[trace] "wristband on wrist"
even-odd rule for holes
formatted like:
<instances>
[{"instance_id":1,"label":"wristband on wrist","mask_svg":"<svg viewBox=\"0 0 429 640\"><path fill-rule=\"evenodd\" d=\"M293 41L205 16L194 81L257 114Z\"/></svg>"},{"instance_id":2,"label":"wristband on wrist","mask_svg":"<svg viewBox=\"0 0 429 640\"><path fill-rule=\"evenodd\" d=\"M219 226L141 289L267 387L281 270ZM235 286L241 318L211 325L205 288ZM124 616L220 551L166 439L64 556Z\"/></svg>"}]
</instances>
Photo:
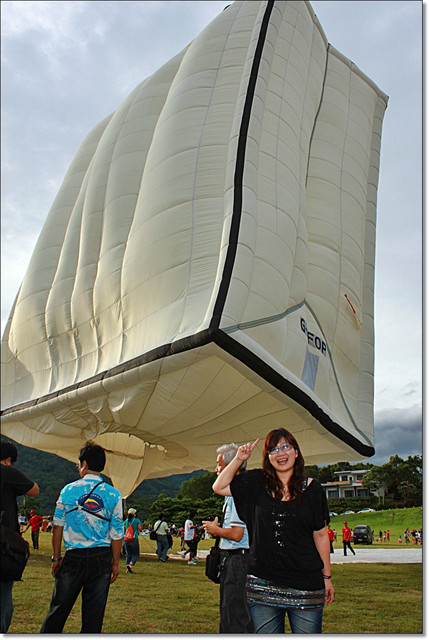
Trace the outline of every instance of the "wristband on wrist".
<instances>
[{"instance_id":1,"label":"wristband on wrist","mask_svg":"<svg viewBox=\"0 0 429 640\"><path fill-rule=\"evenodd\" d=\"M331 579L331 575L327 576L329 575L326 575L322 574L323 578L326 579Z\"/></svg>"},{"instance_id":2,"label":"wristband on wrist","mask_svg":"<svg viewBox=\"0 0 429 640\"><path fill-rule=\"evenodd\" d=\"M51 556L51 560L53 563L58 562L63 559L62 558L61 556L56 558L53 556Z\"/></svg>"}]
</instances>

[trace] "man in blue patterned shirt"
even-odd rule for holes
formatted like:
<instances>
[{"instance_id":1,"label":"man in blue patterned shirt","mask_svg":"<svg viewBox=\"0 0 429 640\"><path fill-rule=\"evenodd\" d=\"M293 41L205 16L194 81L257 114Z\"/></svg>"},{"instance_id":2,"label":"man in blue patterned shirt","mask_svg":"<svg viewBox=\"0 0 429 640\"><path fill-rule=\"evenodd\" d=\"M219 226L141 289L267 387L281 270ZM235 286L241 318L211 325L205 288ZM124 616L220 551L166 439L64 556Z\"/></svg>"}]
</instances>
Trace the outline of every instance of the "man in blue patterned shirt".
<instances>
[{"instance_id":1,"label":"man in blue patterned shirt","mask_svg":"<svg viewBox=\"0 0 429 640\"><path fill-rule=\"evenodd\" d=\"M246 525L238 516L232 496L226 496L223 508L224 515L221 527L216 517L214 521L203 521L203 525L206 532L221 539L220 545L222 570L220 576L220 625L219 632L228 634L243 633L253 633L254 629L247 601L245 589L249 559L249 544L248 533ZM223 445L217 449L217 461L216 470L217 476L230 463L235 456L238 449L238 444L232 443ZM243 473L246 469L246 462L241 465L237 473Z\"/></svg>"},{"instance_id":2,"label":"man in blue patterned shirt","mask_svg":"<svg viewBox=\"0 0 429 640\"><path fill-rule=\"evenodd\" d=\"M81 590L82 592L82 620L81 633L100 633L102 626L110 584L115 581L119 573L119 564L123 534L122 499L118 490L103 481L100 472L104 469L106 458L104 449L89 440L80 451L77 466L81 479L65 486L62 490L56 505L53 522L54 526L52 538L53 553L52 560L52 574L55 578L55 585L50 607L41 629L40 633L61 633L70 612ZM60 554L63 536L66 552L63 559Z\"/></svg>"}]
</instances>

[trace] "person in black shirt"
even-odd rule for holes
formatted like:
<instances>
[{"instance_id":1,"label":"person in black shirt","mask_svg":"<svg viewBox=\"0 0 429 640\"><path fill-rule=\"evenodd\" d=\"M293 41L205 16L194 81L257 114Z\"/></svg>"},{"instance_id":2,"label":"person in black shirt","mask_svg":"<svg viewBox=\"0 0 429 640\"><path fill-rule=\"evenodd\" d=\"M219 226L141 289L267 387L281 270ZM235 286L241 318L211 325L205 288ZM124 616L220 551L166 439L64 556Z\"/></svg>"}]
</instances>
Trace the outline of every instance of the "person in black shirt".
<instances>
[{"instance_id":1,"label":"person in black shirt","mask_svg":"<svg viewBox=\"0 0 429 640\"><path fill-rule=\"evenodd\" d=\"M327 529L329 521L329 512L325 493L319 482L304 475L304 460L297 442L293 435L285 429L275 429L266 436L263 447L262 469L257 469L235 476L237 470L244 460L248 459L259 440L240 446L232 462L224 469L213 484L213 490L220 495L232 495L240 518L247 524L250 541L250 560L246 586L247 597L256 633L284 633L286 612L293 633L322 633L323 606L333 603L334 595L330 571L330 547Z\"/></svg>"},{"instance_id":2,"label":"person in black shirt","mask_svg":"<svg viewBox=\"0 0 429 640\"><path fill-rule=\"evenodd\" d=\"M12 442L1 441L0 446L0 458L1 463L0 467L1 477L1 500L2 524L6 527L20 533L20 526L18 520L18 512L16 498L19 495L36 496L39 492L39 488L37 484L28 478L13 466L17 459L17 448ZM12 592L14 581L4 581L1 579L1 600L0 633L7 633L12 619L13 606Z\"/></svg>"}]
</instances>

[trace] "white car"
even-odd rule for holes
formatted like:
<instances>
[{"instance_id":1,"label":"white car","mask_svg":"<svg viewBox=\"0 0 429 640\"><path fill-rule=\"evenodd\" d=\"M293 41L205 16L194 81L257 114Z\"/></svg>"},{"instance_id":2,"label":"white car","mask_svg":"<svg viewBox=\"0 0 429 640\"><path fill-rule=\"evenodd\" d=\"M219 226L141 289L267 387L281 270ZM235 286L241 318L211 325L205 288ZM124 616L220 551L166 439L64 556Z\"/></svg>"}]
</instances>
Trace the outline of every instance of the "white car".
<instances>
[{"instance_id":1,"label":"white car","mask_svg":"<svg viewBox=\"0 0 429 640\"><path fill-rule=\"evenodd\" d=\"M341 515L346 515L353 514L356 512L352 510L347 510Z\"/></svg>"},{"instance_id":2,"label":"white car","mask_svg":"<svg viewBox=\"0 0 429 640\"><path fill-rule=\"evenodd\" d=\"M329 516L332 517L338 516L338 514L337 513L332 511L333 512L329 512Z\"/></svg>"},{"instance_id":3,"label":"white car","mask_svg":"<svg viewBox=\"0 0 429 640\"><path fill-rule=\"evenodd\" d=\"M376 510L372 508L365 508L361 510L357 513L364 513L371 512L375 512Z\"/></svg>"}]
</instances>

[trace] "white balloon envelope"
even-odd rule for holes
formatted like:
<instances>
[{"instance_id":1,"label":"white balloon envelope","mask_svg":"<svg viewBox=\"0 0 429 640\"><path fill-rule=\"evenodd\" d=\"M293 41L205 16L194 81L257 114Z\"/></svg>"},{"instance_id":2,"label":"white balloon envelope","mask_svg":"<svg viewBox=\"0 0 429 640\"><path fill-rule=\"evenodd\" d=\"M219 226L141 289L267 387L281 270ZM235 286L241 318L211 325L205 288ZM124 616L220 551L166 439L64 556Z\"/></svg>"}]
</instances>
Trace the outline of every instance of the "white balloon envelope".
<instances>
[{"instance_id":1,"label":"white balloon envelope","mask_svg":"<svg viewBox=\"0 0 429 640\"><path fill-rule=\"evenodd\" d=\"M188 47L140 84L115 112L91 131L77 152L44 224L2 340L2 432L21 443L74 460L84 441L91 437L109 450L106 471L125 496L145 478L214 467L218 445L261 438L272 428L285 427L295 434L308 464L359 459L373 455L374 287L376 204L382 122L388 97L350 61L330 46L309 2L236 1L224 10Z\"/></svg>"}]
</instances>

